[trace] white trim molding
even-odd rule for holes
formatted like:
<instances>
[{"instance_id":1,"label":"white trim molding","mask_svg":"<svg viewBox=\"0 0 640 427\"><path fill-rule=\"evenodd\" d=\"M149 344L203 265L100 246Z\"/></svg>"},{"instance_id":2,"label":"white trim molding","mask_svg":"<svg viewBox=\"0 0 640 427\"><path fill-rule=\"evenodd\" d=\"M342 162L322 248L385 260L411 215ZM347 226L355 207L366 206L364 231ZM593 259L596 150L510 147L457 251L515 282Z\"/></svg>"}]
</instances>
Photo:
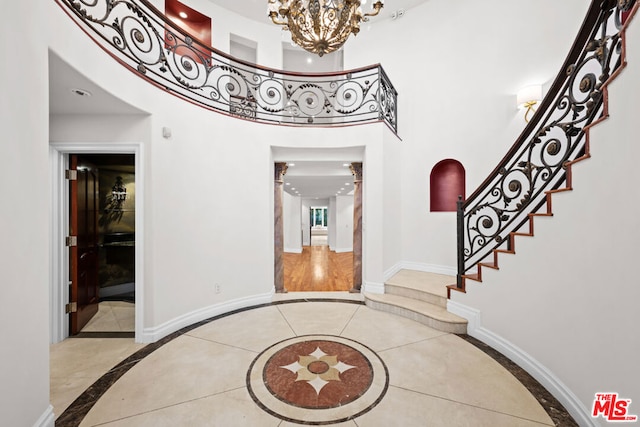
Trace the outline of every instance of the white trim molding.
<instances>
[{"instance_id":1,"label":"white trim molding","mask_svg":"<svg viewBox=\"0 0 640 427\"><path fill-rule=\"evenodd\" d=\"M273 292L250 296L227 301L202 308L186 313L168 321L156 327L148 328L143 329L141 343L150 343L155 342L160 339L183 328L204 320L236 310L273 302L272 301Z\"/></svg>"},{"instance_id":2,"label":"white trim molding","mask_svg":"<svg viewBox=\"0 0 640 427\"><path fill-rule=\"evenodd\" d=\"M45 411L34 424L34 427L54 427L55 423L55 417L53 405L49 405Z\"/></svg>"},{"instance_id":3,"label":"white trim molding","mask_svg":"<svg viewBox=\"0 0 640 427\"><path fill-rule=\"evenodd\" d=\"M68 166L67 154L133 154L135 159L136 200L135 213L136 235L135 262L135 292L136 296L135 313L135 342L142 342L142 336L144 313L144 246L145 239L144 226L145 175L144 170L144 144L139 142L100 142L96 143L52 142L50 147L51 206L50 235L51 249L50 272L50 343L62 342L69 335L68 316L63 308L69 300L68 284L69 280L68 261L68 251L64 244L64 238L68 232L68 197L68 187L63 173Z\"/></svg>"},{"instance_id":4,"label":"white trim molding","mask_svg":"<svg viewBox=\"0 0 640 427\"><path fill-rule=\"evenodd\" d=\"M567 410L580 426L591 427L599 426L590 415L589 411L572 391L552 372L533 357L517 346L495 333L483 327L480 311L448 299L447 310L468 320L467 334L485 343L503 354L526 371L548 390Z\"/></svg>"},{"instance_id":5,"label":"white trim molding","mask_svg":"<svg viewBox=\"0 0 640 427\"><path fill-rule=\"evenodd\" d=\"M353 252L353 248L352 247L349 247L345 248L341 248L329 249L334 251L337 253L342 253Z\"/></svg>"},{"instance_id":6,"label":"white trim molding","mask_svg":"<svg viewBox=\"0 0 640 427\"><path fill-rule=\"evenodd\" d=\"M365 281L363 285L362 293L363 292L375 294L384 294L385 292L385 287L384 283L373 282L369 282Z\"/></svg>"},{"instance_id":7,"label":"white trim molding","mask_svg":"<svg viewBox=\"0 0 640 427\"><path fill-rule=\"evenodd\" d=\"M302 247L294 248L287 248L285 247L283 251L283 252L288 253L295 253L299 254L303 252L303 251Z\"/></svg>"}]
</instances>

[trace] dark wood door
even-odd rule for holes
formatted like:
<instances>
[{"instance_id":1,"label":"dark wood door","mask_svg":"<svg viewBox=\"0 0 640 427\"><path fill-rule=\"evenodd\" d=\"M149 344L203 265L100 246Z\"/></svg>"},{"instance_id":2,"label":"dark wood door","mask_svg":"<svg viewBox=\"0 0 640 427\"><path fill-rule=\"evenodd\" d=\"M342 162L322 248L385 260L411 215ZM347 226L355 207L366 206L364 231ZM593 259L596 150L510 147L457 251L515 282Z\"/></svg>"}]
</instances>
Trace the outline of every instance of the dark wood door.
<instances>
[{"instance_id":1,"label":"dark wood door","mask_svg":"<svg viewBox=\"0 0 640 427\"><path fill-rule=\"evenodd\" d=\"M98 171L96 167L78 155L70 155L70 169L77 171L77 180L70 181L70 235L77 237L77 244L70 247L70 273L71 277L70 302L76 306L76 310L71 313L70 324L70 332L73 336L78 333L98 311L99 293L98 266L98 226L99 192Z\"/></svg>"}]
</instances>

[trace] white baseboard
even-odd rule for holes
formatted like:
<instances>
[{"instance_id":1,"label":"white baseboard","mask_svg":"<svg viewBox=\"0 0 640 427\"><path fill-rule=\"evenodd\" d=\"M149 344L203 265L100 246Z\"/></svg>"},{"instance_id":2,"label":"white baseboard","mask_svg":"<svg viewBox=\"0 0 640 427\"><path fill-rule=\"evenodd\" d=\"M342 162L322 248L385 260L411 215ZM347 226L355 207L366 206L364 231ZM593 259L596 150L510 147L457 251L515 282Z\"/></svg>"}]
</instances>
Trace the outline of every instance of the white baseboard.
<instances>
[{"instance_id":1,"label":"white baseboard","mask_svg":"<svg viewBox=\"0 0 640 427\"><path fill-rule=\"evenodd\" d=\"M599 426L590 415L589 411L572 391L552 372L530 355L509 341L482 326L481 312L475 309L448 299L447 310L468 320L467 334L478 339L506 356L526 371L548 390L566 409L580 426L591 427Z\"/></svg>"},{"instance_id":2,"label":"white baseboard","mask_svg":"<svg viewBox=\"0 0 640 427\"><path fill-rule=\"evenodd\" d=\"M39 418L34 425L34 427L54 427L55 421L54 409L52 405L49 405L45 411Z\"/></svg>"},{"instance_id":3,"label":"white baseboard","mask_svg":"<svg viewBox=\"0 0 640 427\"><path fill-rule=\"evenodd\" d=\"M261 304L270 303L272 299L273 292L263 294L255 295L228 301L199 309L177 317L158 326L144 329L142 335L142 343L152 343L164 337L185 327L209 318L235 310L249 307Z\"/></svg>"},{"instance_id":4,"label":"white baseboard","mask_svg":"<svg viewBox=\"0 0 640 427\"><path fill-rule=\"evenodd\" d=\"M390 268L384 272L384 280L386 281L394 275L399 271L403 269L426 272L453 276L457 276L457 269L453 267L431 264L407 261L400 261Z\"/></svg>"},{"instance_id":5,"label":"white baseboard","mask_svg":"<svg viewBox=\"0 0 640 427\"><path fill-rule=\"evenodd\" d=\"M370 282L364 282L362 291L365 292L375 294L384 294L385 292L385 288L384 283Z\"/></svg>"},{"instance_id":6,"label":"white baseboard","mask_svg":"<svg viewBox=\"0 0 640 427\"><path fill-rule=\"evenodd\" d=\"M284 251L286 253L302 253L302 247L298 247L300 248L284 248L283 252Z\"/></svg>"},{"instance_id":7,"label":"white baseboard","mask_svg":"<svg viewBox=\"0 0 640 427\"><path fill-rule=\"evenodd\" d=\"M338 248L332 249L337 253L341 253L352 252L353 250L353 249L349 247L350 248Z\"/></svg>"}]
</instances>

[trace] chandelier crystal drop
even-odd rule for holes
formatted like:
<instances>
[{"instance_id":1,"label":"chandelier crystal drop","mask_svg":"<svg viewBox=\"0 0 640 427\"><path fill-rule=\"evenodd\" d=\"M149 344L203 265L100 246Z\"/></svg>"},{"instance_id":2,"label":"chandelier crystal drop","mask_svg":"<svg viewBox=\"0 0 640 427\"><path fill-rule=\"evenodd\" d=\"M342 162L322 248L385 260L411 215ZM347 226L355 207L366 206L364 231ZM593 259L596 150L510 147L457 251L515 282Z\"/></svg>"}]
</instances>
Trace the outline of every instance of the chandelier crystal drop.
<instances>
[{"instance_id":1,"label":"chandelier crystal drop","mask_svg":"<svg viewBox=\"0 0 640 427\"><path fill-rule=\"evenodd\" d=\"M268 0L268 15L275 24L280 25L286 30L290 31L293 42L308 51L322 56L327 53L334 52L343 46L350 34L357 35L360 30L360 22L367 22L369 17L378 15L383 6L383 0L374 1L371 13L362 13L361 0Z\"/></svg>"}]
</instances>

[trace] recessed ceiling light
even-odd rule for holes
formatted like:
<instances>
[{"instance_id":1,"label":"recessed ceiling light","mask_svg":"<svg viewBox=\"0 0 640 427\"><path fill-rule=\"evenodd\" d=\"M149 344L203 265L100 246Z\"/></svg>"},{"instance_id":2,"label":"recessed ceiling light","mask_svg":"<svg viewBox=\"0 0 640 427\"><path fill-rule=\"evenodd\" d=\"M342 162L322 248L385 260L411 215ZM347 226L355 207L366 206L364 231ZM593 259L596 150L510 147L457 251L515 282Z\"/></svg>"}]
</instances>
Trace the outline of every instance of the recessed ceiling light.
<instances>
[{"instance_id":1,"label":"recessed ceiling light","mask_svg":"<svg viewBox=\"0 0 640 427\"><path fill-rule=\"evenodd\" d=\"M297 189L295 188L291 188L292 191L295 191Z\"/></svg>"},{"instance_id":2,"label":"recessed ceiling light","mask_svg":"<svg viewBox=\"0 0 640 427\"><path fill-rule=\"evenodd\" d=\"M344 188L339 189L342 191L344 191Z\"/></svg>"},{"instance_id":3,"label":"recessed ceiling light","mask_svg":"<svg viewBox=\"0 0 640 427\"><path fill-rule=\"evenodd\" d=\"M344 163L343 166L344 167L349 167L349 164L348 163Z\"/></svg>"},{"instance_id":4,"label":"recessed ceiling light","mask_svg":"<svg viewBox=\"0 0 640 427\"><path fill-rule=\"evenodd\" d=\"M286 182L285 185L288 186L291 184L288 182Z\"/></svg>"},{"instance_id":5,"label":"recessed ceiling light","mask_svg":"<svg viewBox=\"0 0 640 427\"><path fill-rule=\"evenodd\" d=\"M346 182L345 185L346 186L350 185L350 183L348 182Z\"/></svg>"},{"instance_id":6,"label":"recessed ceiling light","mask_svg":"<svg viewBox=\"0 0 640 427\"><path fill-rule=\"evenodd\" d=\"M288 163L288 166L292 167L295 166L295 163Z\"/></svg>"},{"instance_id":7,"label":"recessed ceiling light","mask_svg":"<svg viewBox=\"0 0 640 427\"><path fill-rule=\"evenodd\" d=\"M188 16L184 11L180 11L182 12L179 12L179 16L183 19L189 18L188 17Z\"/></svg>"},{"instance_id":8,"label":"recessed ceiling light","mask_svg":"<svg viewBox=\"0 0 640 427\"><path fill-rule=\"evenodd\" d=\"M92 93L87 90L82 89L78 88L74 88L70 90L72 91L71 92L79 96L85 97L89 97L92 96Z\"/></svg>"}]
</instances>

